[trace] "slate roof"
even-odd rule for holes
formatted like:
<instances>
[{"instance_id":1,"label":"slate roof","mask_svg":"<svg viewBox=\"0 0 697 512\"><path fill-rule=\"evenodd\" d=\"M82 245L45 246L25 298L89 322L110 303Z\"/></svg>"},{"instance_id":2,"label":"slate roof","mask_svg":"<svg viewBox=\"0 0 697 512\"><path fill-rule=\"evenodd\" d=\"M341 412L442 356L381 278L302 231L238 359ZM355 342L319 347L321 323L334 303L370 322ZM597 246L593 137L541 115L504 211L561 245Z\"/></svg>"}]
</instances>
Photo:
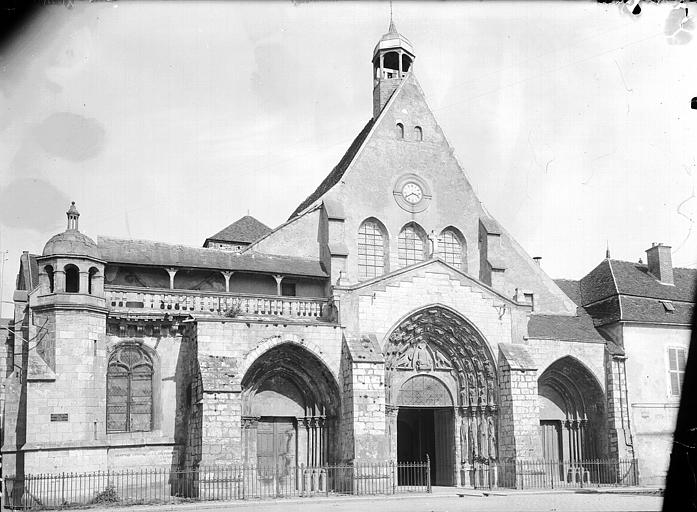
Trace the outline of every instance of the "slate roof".
<instances>
[{"instance_id":1,"label":"slate roof","mask_svg":"<svg viewBox=\"0 0 697 512\"><path fill-rule=\"evenodd\" d=\"M599 265L580 281L583 304L586 305L619 294L675 301L694 302L697 280L697 269L674 268L674 285L666 285L661 283L649 273L647 265L643 264L617 260L605 259Z\"/></svg>"},{"instance_id":2,"label":"slate roof","mask_svg":"<svg viewBox=\"0 0 697 512\"><path fill-rule=\"evenodd\" d=\"M302 202L290 216L289 220L298 215L305 209L318 199L340 181L347 169L349 165L353 160L374 124L374 119L371 119L353 141L346 152L338 163L321 183L315 191Z\"/></svg>"},{"instance_id":3,"label":"slate roof","mask_svg":"<svg viewBox=\"0 0 697 512\"><path fill-rule=\"evenodd\" d=\"M205 243L209 241L236 242L251 243L272 231L269 227L250 215L246 215L215 234L207 238Z\"/></svg>"},{"instance_id":4,"label":"slate roof","mask_svg":"<svg viewBox=\"0 0 697 512\"><path fill-rule=\"evenodd\" d=\"M24 251L20 257L20 267L18 277L17 275L16 289L19 290L23 289L29 291L33 290L39 284L38 280L39 276L39 269L37 259L38 255L28 253Z\"/></svg>"},{"instance_id":5,"label":"slate roof","mask_svg":"<svg viewBox=\"0 0 697 512\"><path fill-rule=\"evenodd\" d=\"M647 265L619 260L605 259L586 276L579 281L561 280L556 281L560 288L591 315L596 327L621 320L630 321L669 324L690 324L694 308L695 294L697 282L697 269L674 268L674 285L664 285L649 273ZM666 307L661 301L671 301L673 311Z\"/></svg>"},{"instance_id":6,"label":"slate roof","mask_svg":"<svg viewBox=\"0 0 697 512\"><path fill-rule=\"evenodd\" d=\"M604 343L605 340L594 327L593 319L582 308L578 308L576 316L548 315L540 315L534 314L530 316L530 320L528 324L528 334L530 338L541 339L551 339L565 341L578 341Z\"/></svg>"},{"instance_id":7,"label":"slate roof","mask_svg":"<svg viewBox=\"0 0 697 512\"><path fill-rule=\"evenodd\" d=\"M318 260L287 256L267 255L252 251L239 254L228 251L171 244L142 240L135 240L106 237L99 237L97 243L103 259L109 263L116 263L138 265L167 266L183 268L199 268L270 273L325 278L327 274Z\"/></svg>"}]
</instances>

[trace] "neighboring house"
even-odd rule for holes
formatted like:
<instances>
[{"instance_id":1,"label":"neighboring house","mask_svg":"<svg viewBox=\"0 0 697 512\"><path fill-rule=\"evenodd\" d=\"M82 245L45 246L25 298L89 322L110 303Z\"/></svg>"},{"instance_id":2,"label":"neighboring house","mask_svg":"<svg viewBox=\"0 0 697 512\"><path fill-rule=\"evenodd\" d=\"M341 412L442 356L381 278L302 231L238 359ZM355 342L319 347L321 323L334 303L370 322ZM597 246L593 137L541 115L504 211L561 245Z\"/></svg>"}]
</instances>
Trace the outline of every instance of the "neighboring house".
<instances>
[{"instance_id":1,"label":"neighboring house","mask_svg":"<svg viewBox=\"0 0 697 512\"><path fill-rule=\"evenodd\" d=\"M239 252L258 239L269 233L271 229L253 217L246 215L209 238L205 240L203 246L209 248L234 251Z\"/></svg>"},{"instance_id":2,"label":"neighboring house","mask_svg":"<svg viewBox=\"0 0 697 512\"><path fill-rule=\"evenodd\" d=\"M642 484L662 485L666 475L690 340L697 274L696 269L672 268L671 247L655 243L647 252L647 264L606 259L576 284L578 293L570 296L590 314L597 329L608 340L608 376L620 380L625 393L615 399L626 403L620 410L628 410L627 426L617 442L632 448L638 458Z\"/></svg>"},{"instance_id":3,"label":"neighboring house","mask_svg":"<svg viewBox=\"0 0 697 512\"><path fill-rule=\"evenodd\" d=\"M621 263L605 262L580 282L553 281L481 204L428 105L413 70L415 51L392 24L372 52L373 114L334 169L281 226L271 230L247 216L195 248L157 242L99 237L96 242L79 231L77 209L69 207L67 229L47 241L40 255L22 254L7 356L16 358L6 369L3 463L7 473L101 471L146 466L191 469L242 462L280 467L430 459L433 484L472 486L473 467L482 462L522 461L545 458L558 462L550 479L584 478L578 460L609 459L613 470L601 478L620 478L615 462L640 455L649 424L644 417L663 410L645 404L666 404L680 379L681 347L686 347L689 289L676 269L674 286L659 283L637 265L624 282L609 271ZM656 370L656 397L645 395L642 362ZM662 325L647 328L642 307L664 309ZM669 274L664 256L653 275L666 284ZM671 333L652 342L638 336L645 331ZM657 369L662 359L675 366Z\"/></svg>"}]
</instances>

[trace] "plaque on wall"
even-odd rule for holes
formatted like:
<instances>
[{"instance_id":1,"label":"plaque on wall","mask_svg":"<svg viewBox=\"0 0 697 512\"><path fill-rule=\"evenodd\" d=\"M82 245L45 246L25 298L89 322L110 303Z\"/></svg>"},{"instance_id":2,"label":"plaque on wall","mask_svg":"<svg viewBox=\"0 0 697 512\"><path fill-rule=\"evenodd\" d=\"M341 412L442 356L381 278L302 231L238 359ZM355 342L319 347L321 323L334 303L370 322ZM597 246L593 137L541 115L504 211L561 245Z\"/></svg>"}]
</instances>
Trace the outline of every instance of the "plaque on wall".
<instances>
[{"instance_id":1,"label":"plaque on wall","mask_svg":"<svg viewBox=\"0 0 697 512\"><path fill-rule=\"evenodd\" d=\"M68 420L68 413L52 413L50 416L50 421L53 422L67 422Z\"/></svg>"}]
</instances>

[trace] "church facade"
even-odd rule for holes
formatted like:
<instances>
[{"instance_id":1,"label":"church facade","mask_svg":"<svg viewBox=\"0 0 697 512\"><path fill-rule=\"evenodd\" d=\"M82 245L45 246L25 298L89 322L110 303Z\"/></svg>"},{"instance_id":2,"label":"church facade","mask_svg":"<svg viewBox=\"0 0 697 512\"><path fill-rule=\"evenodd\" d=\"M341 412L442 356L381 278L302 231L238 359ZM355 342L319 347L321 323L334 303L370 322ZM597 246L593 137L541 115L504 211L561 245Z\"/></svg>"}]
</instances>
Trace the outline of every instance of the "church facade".
<instances>
[{"instance_id":1,"label":"church facade","mask_svg":"<svg viewBox=\"0 0 697 512\"><path fill-rule=\"evenodd\" d=\"M376 45L372 60L373 114L331 173L282 225L272 230L248 216L209 238L198 248L147 241L98 237L96 242L80 232L75 204L68 209L68 229L48 240L41 254L23 253L14 297L15 315L6 331L4 366L3 467L5 475L163 466L186 469L237 463L317 466L330 463L430 460L434 485L471 485L467 475L475 463L543 459L568 463L590 459L638 459L646 461L647 483L658 482L668 457L673 406L688 345L694 274L677 268L673 285L661 277L672 273L669 248L650 250L648 266L632 264L651 287L642 304L663 309L648 321L637 306L631 319L619 303L637 295L614 282L609 258L582 281L554 281L482 207L427 103L414 71L415 50L393 25ZM643 399L644 369L633 365L629 345L639 360L670 349L667 368L656 372L654 398ZM635 417L662 410L662 431L640 435ZM654 328L673 333L645 346L630 339ZM664 318L670 301L679 304L679 314ZM647 447L658 437L664 445L658 451Z\"/></svg>"}]
</instances>

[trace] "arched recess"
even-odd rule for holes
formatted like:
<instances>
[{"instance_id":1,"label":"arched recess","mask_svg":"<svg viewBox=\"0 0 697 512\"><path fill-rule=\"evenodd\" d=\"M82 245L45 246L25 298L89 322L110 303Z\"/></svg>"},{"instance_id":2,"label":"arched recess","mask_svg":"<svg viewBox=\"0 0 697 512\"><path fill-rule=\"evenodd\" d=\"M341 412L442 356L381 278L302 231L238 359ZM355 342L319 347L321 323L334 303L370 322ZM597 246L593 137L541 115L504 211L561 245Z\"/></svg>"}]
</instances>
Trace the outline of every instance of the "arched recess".
<instances>
[{"instance_id":1,"label":"arched recess","mask_svg":"<svg viewBox=\"0 0 697 512\"><path fill-rule=\"evenodd\" d=\"M459 229L449 226L442 230L438 238L438 257L450 265L464 272L467 272L467 248L465 239Z\"/></svg>"},{"instance_id":2,"label":"arched recess","mask_svg":"<svg viewBox=\"0 0 697 512\"><path fill-rule=\"evenodd\" d=\"M538 390L540 406L540 433L543 450L542 456L547 460L574 461L585 459L598 458L606 456L606 418L605 395L596 378L586 366L574 357L566 356L552 363L538 378Z\"/></svg>"},{"instance_id":3,"label":"arched recess","mask_svg":"<svg viewBox=\"0 0 697 512\"><path fill-rule=\"evenodd\" d=\"M80 292L80 272L77 266L73 264L69 264L64 267L65 279L65 292L70 293L76 293Z\"/></svg>"},{"instance_id":4,"label":"arched recess","mask_svg":"<svg viewBox=\"0 0 697 512\"><path fill-rule=\"evenodd\" d=\"M407 316L390 332L384 345L385 363L386 401L389 410L397 411L397 421L390 430L392 452L398 456L406 452L400 445L402 439L412 439L416 434L402 436L399 432L400 427L414 429L417 421L424 425L424 419L434 425L432 431L420 431L418 439L430 439L430 454L435 470L435 481L440 485L454 484L460 469L467 470L474 463L483 459L496 459L498 450L498 381L494 357L484 337L471 323L458 313L444 306L434 305L419 310ZM401 397L412 381L421 376L428 376L442 382L452 399L450 407L438 386L430 386L431 402L421 398L417 405L406 404ZM418 419L416 407L421 408ZM397 440L392 432L397 429Z\"/></svg>"},{"instance_id":5,"label":"arched recess","mask_svg":"<svg viewBox=\"0 0 697 512\"><path fill-rule=\"evenodd\" d=\"M336 460L338 449L337 435L341 396L335 379L323 362L310 351L295 343L281 343L261 354L248 368L242 380L242 409L243 443L247 462L265 466L276 466L289 468L302 464L315 466Z\"/></svg>"}]
</instances>

